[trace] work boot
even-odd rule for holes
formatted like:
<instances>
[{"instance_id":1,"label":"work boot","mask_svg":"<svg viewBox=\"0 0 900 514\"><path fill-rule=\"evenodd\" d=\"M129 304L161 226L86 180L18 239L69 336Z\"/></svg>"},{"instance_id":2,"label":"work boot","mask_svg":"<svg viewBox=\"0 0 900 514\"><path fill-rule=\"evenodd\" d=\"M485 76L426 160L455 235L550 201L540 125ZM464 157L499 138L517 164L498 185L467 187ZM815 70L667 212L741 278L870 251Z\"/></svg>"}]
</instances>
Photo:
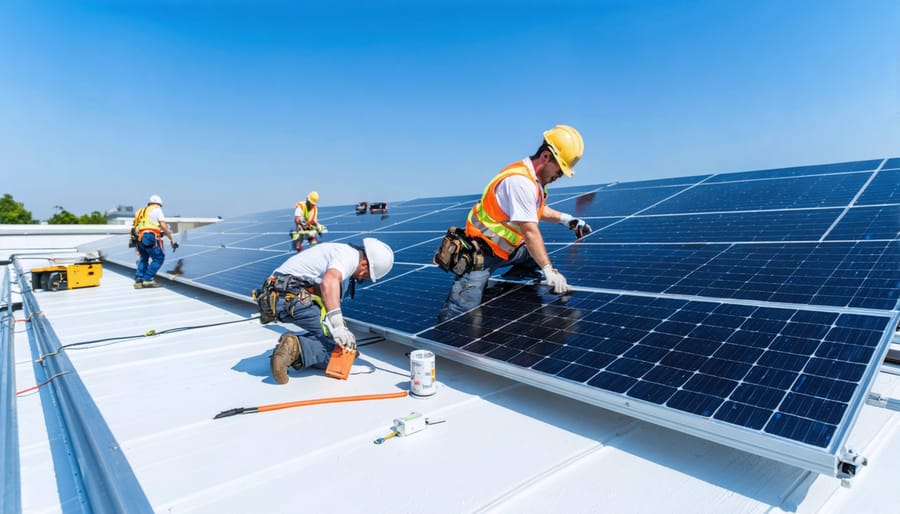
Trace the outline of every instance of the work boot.
<instances>
[{"instance_id":1,"label":"work boot","mask_svg":"<svg viewBox=\"0 0 900 514\"><path fill-rule=\"evenodd\" d=\"M270 363L273 376L276 382L280 384L286 384L289 380L287 367L292 366L296 363L302 364L299 341L298 337L291 333L285 333L280 336L278 344L271 357Z\"/></svg>"},{"instance_id":2,"label":"work boot","mask_svg":"<svg viewBox=\"0 0 900 514\"><path fill-rule=\"evenodd\" d=\"M152 288L159 287L160 284L154 281L155 280L150 280L148 281L143 281L141 287L144 288Z\"/></svg>"},{"instance_id":3,"label":"work boot","mask_svg":"<svg viewBox=\"0 0 900 514\"><path fill-rule=\"evenodd\" d=\"M134 286L133 284L134 289L140 289L143 287L143 283L141 280L137 280L136 282L135 280Z\"/></svg>"}]
</instances>

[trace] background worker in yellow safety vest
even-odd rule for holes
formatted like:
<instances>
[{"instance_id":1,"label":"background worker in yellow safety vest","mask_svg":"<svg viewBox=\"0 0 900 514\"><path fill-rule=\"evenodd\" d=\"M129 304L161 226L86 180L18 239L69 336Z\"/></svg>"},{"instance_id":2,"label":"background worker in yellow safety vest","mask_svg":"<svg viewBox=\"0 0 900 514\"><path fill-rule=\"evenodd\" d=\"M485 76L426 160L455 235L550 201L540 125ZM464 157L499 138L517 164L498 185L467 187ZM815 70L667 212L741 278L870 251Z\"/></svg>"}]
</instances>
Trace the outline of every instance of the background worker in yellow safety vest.
<instances>
[{"instance_id":1,"label":"background worker in yellow safety vest","mask_svg":"<svg viewBox=\"0 0 900 514\"><path fill-rule=\"evenodd\" d=\"M499 268L513 265L536 278L537 268L543 272L544 281L554 293L561 294L568 290L567 279L553 267L538 225L540 221L562 224L575 231L578 238L590 232L590 227L582 220L556 210L546 205L547 186L564 175L572 177L572 169L581 157L584 149L583 140L579 132L571 126L559 125L544 132L543 142L533 156L514 163L501 170L485 189L482 197L469 212L464 236L476 242L483 257L483 264L457 277L452 286L439 317L444 320L469 310L481 303L483 292L491 274Z\"/></svg>"},{"instance_id":2,"label":"background worker in yellow safety vest","mask_svg":"<svg viewBox=\"0 0 900 514\"><path fill-rule=\"evenodd\" d=\"M356 282L369 279L374 283L386 275L393 268L394 256L392 249L386 243L374 238L364 238L361 246L344 243L324 242L291 257L276 269L266 283L277 293L274 308L276 319L281 322L291 322L308 332L299 336L289 332L282 335L270 360L271 369L276 383L283 384L288 383L288 367L299 369L313 367L326 369L336 343L348 349L356 349L356 338L346 325L341 312L341 301L345 294L354 295ZM257 290L254 295L258 299L265 298L270 292Z\"/></svg>"},{"instance_id":3,"label":"background worker in yellow safety vest","mask_svg":"<svg viewBox=\"0 0 900 514\"><path fill-rule=\"evenodd\" d=\"M294 218L296 230L293 235L297 235L294 239L294 247L297 252L302 251L302 244L304 240L309 240L311 245L317 244L318 235L324 231L325 227L318 223L317 216L318 218L317 204L319 197L318 191L311 191L308 195L305 201L297 202L295 207Z\"/></svg>"},{"instance_id":4,"label":"background worker in yellow safety vest","mask_svg":"<svg viewBox=\"0 0 900 514\"><path fill-rule=\"evenodd\" d=\"M174 251L179 246L174 241L172 235L165 220L160 195L151 195L147 205L135 214L132 231L136 234L136 248L139 255L136 269L134 289L158 287L158 283L154 279L165 259L162 235L167 236Z\"/></svg>"}]
</instances>

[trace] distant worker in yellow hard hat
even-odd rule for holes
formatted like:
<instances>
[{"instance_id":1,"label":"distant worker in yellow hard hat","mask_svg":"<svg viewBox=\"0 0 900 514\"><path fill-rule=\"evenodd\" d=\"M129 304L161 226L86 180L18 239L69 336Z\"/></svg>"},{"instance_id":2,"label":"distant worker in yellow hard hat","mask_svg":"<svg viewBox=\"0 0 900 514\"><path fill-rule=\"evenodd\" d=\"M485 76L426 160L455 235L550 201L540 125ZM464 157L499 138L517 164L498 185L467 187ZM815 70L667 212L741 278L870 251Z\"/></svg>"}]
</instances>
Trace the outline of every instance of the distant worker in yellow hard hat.
<instances>
[{"instance_id":1,"label":"distant worker in yellow hard hat","mask_svg":"<svg viewBox=\"0 0 900 514\"><path fill-rule=\"evenodd\" d=\"M296 229L292 234L295 251L302 251L302 244L304 240L309 240L310 244L314 245L318 243L318 236L325 231L325 226L318 223L318 215L317 204L319 200L319 195L317 191L311 191L308 195L305 201L297 202L294 214L294 220Z\"/></svg>"},{"instance_id":2,"label":"distant worker in yellow hard hat","mask_svg":"<svg viewBox=\"0 0 900 514\"><path fill-rule=\"evenodd\" d=\"M440 314L440 319L445 320L472 309L480 304L485 286L494 271L507 266L514 266L506 275L512 274L519 278L539 278L538 269L543 273L543 282L556 294L563 294L569 289L565 277L553 267L538 222L560 223L573 230L578 239L590 233L591 228L582 220L547 206L547 186L562 176L573 177L573 169L583 154L584 146L582 137L576 129L567 125L557 125L543 133L543 141L533 156L511 164L499 172L485 189L482 197L469 212L464 231L460 229L448 232L435 254L434 262L446 271L452 271L456 277Z\"/></svg>"}]
</instances>

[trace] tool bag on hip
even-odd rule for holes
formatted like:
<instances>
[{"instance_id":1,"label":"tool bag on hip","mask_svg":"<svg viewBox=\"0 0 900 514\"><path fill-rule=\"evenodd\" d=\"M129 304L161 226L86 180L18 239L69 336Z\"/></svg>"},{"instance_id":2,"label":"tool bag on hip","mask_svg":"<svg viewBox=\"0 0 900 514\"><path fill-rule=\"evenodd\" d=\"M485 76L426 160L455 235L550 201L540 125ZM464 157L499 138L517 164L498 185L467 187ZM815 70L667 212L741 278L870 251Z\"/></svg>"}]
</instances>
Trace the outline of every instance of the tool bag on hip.
<instances>
[{"instance_id":1,"label":"tool bag on hip","mask_svg":"<svg viewBox=\"0 0 900 514\"><path fill-rule=\"evenodd\" d=\"M442 270L452 272L459 277L471 271L477 271L484 268L484 253L477 239L472 239L468 237L463 229L451 226L442 240L440 246L435 253L433 260Z\"/></svg>"},{"instance_id":2,"label":"tool bag on hip","mask_svg":"<svg viewBox=\"0 0 900 514\"><path fill-rule=\"evenodd\" d=\"M260 317L260 324L266 324L270 323L277 320L275 312L278 293L275 289L274 284L274 277L268 277L263 283L261 287L253 290L251 296L258 306Z\"/></svg>"}]
</instances>

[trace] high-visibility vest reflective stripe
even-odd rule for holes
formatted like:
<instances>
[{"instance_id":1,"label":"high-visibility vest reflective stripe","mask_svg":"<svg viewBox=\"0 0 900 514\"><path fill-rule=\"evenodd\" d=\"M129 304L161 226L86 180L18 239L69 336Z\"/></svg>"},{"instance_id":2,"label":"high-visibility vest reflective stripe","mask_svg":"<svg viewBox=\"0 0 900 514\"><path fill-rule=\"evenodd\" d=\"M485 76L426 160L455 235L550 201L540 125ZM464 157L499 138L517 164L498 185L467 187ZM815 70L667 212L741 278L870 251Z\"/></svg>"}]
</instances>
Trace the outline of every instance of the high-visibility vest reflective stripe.
<instances>
[{"instance_id":1,"label":"high-visibility vest reflective stripe","mask_svg":"<svg viewBox=\"0 0 900 514\"><path fill-rule=\"evenodd\" d=\"M499 206L496 195L496 187L504 179L513 175L522 175L533 181L536 189L536 197L538 221L542 218L545 205L546 191L534 177L524 162L520 161L508 166L499 172L497 176L487 185L480 201L474 205L468 215L466 225L466 234L470 237L479 237L486 241L496 256L507 260L510 254L524 242L518 225L509 221L509 217Z\"/></svg>"},{"instance_id":2,"label":"high-visibility vest reflective stripe","mask_svg":"<svg viewBox=\"0 0 900 514\"><path fill-rule=\"evenodd\" d=\"M140 238L144 232L149 231L155 233L158 238L161 234L161 227L159 223L157 223L150 219L149 214L153 208L159 208L155 205L149 205L136 212L134 226L137 231L138 238Z\"/></svg>"},{"instance_id":3,"label":"high-visibility vest reflective stripe","mask_svg":"<svg viewBox=\"0 0 900 514\"><path fill-rule=\"evenodd\" d=\"M307 207L307 203L305 202L297 202L296 207L301 209L304 217L306 221L305 224L308 225L317 224L317 208L315 205L311 207Z\"/></svg>"}]
</instances>

